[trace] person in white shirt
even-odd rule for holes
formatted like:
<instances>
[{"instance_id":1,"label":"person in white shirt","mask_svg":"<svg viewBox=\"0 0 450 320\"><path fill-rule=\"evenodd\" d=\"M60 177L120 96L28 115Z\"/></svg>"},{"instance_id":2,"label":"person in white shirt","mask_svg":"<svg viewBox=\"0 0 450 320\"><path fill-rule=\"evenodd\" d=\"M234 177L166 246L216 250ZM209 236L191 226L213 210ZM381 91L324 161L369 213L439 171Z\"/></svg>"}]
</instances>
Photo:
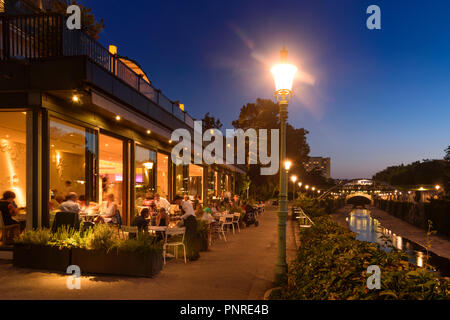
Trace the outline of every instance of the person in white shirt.
<instances>
[{"instance_id":1,"label":"person in white shirt","mask_svg":"<svg viewBox=\"0 0 450 320\"><path fill-rule=\"evenodd\" d=\"M81 209L80 205L76 202L78 197L76 193L72 192L70 192L67 197L66 201L63 202L59 207L59 211L64 212L78 213L77 214L81 211Z\"/></svg>"},{"instance_id":2,"label":"person in white shirt","mask_svg":"<svg viewBox=\"0 0 450 320\"><path fill-rule=\"evenodd\" d=\"M167 211L165 212L169 212L170 206L170 204L168 200L164 198L160 197L160 196L157 192L154 197L154 201L158 209L161 208L163 208Z\"/></svg>"},{"instance_id":3,"label":"person in white shirt","mask_svg":"<svg viewBox=\"0 0 450 320\"><path fill-rule=\"evenodd\" d=\"M181 219L185 220L186 219L191 215L195 217L195 212L192 204L191 201L182 201L181 203L181 207L184 212L184 213L181 217Z\"/></svg>"}]
</instances>

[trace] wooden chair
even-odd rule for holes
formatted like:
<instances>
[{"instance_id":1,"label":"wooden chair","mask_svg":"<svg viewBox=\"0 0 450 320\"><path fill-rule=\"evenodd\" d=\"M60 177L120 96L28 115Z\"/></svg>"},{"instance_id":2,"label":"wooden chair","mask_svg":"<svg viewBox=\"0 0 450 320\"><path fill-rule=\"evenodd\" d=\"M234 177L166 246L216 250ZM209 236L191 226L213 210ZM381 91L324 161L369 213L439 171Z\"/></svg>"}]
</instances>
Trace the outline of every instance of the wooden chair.
<instances>
[{"instance_id":1,"label":"wooden chair","mask_svg":"<svg viewBox=\"0 0 450 320\"><path fill-rule=\"evenodd\" d=\"M11 235L11 231L13 235L12 237L13 239L15 235L19 235L20 233L20 224L9 225L5 225L4 223L3 216L2 212L0 212L0 229L2 233L2 236L1 241L3 245L7 245L11 243L8 241L12 238L7 236Z\"/></svg>"}]
</instances>

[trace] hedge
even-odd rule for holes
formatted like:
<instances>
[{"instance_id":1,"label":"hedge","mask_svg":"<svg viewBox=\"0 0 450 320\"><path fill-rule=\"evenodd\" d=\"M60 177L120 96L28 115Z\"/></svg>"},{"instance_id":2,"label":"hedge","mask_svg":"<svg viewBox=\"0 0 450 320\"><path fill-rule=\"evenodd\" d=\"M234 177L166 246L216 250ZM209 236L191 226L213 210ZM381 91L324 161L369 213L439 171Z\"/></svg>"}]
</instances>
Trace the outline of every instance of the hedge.
<instances>
[{"instance_id":1,"label":"hedge","mask_svg":"<svg viewBox=\"0 0 450 320\"><path fill-rule=\"evenodd\" d=\"M272 292L270 299L295 300L339 300L368 299L372 300L401 299L421 300L430 299L449 299L449 284L447 280L440 277L436 274L410 264L406 254L394 248L388 253L380 249L377 244L356 240L355 234L334 222L329 216L313 217L315 223L312 227L300 230L300 245L296 259L289 267L288 280L286 284L279 289ZM367 267L375 264L380 267L382 275L381 280L381 289L369 290L367 286Z\"/></svg>"}]
</instances>

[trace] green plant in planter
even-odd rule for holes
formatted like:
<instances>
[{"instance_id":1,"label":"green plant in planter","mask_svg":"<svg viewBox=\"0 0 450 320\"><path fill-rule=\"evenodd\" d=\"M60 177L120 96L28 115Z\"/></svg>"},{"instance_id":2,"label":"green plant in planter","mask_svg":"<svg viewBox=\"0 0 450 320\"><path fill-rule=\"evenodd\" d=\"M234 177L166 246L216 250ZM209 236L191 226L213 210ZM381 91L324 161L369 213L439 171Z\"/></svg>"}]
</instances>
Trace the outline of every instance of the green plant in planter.
<instances>
[{"instance_id":1,"label":"green plant in planter","mask_svg":"<svg viewBox=\"0 0 450 320\"><path fill-rule=\"evenodd\" d=\"M49 245L50 242L52 238L52 234L50 230L48 229L39 229L37 230L33 230L27 231L15 239L15 243L17 244L28 245L37 245L44 246Z\"/></svg>"},{"instance_id":2,"label":"green plant in planter","mask_svg":"<svg viewBox=\"0 0 450 320\"><path fill-rule=\"evenodd\" d=\"M117 246L116 242L118 241L116 234L114 229L109 226L105 224L101 224L94 226L93 230L87 235L85 244L87 249L92 250L103 250L108 251Z\"/></svg>"},{"instance_id":3,"label":"green plant in planter","mask_svg":"<svg viewBox=\"0 0 450 320\"><path fill-rule=\"evenodd\" d=\"M145 232L141 232L138 237L139 238L131 239L119 240L115 242L115 248L120 252L134 252L140 255L145 256L152 253L162 253L162 249L163 250L161 241L158 240L157 237L151 235Z\"/></svg>"}]
</instances>

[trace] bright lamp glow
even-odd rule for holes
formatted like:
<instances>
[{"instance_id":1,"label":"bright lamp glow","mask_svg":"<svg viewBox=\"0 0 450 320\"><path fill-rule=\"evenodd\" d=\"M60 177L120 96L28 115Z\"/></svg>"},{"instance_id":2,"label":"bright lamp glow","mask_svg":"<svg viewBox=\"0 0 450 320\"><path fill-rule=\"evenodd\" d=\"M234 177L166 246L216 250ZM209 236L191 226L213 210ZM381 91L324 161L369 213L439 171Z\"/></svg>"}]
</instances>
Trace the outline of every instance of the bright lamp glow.
<instances>
[{"instance_id":1,"label":"bright lamp glow","mask_svg":"<svg viewBox=\"0 0 450 320\"><path fill-rule=\"evenodd\" d=\"M302 182L299 182L298 185L300 188L302 186Z\"/></svg>"},{"instance_id":2,"label":"bright lamp glow","mask_svg":"<svg viewBox=\"0 0 450 320\"><path fill-rule=\"evenodd\" d=\"M297 178L297 176L292 176L291 179L294 183L296 182Z\"/></svg>"},{"instance_id":3,"label":"bright lamp glow","mask_svg":"<svg viewBox=\"0 0 450 320\"><path fill-rule=\"evenodd\" d=\"M291 165L292 167L292 162L288 160L284 162L284 165L286 170L290 170Z\"/></svg>"},{"instance_id":4,"label":"bright lamp glow","mask_svg":"<svg viewBox=\"0 0 450 320\"><path fill-rule=\"evenodd\" d=\"M276 89L276 91L285 90L291 91L294 78L298 70L294 65L286 64L276 64L271 70L272 73L274 77Z\"/></svg>"},{"instance_id":5,"label":"bright lamp glow","mask_svg":"<svg viewBox=\"0 0 450 320\"><path fill-rule=\"evenodd\" d=\"M153 162L146 162L143 164L146 169L149 170L153 169Z\"/></svg>"}]
</instances>

